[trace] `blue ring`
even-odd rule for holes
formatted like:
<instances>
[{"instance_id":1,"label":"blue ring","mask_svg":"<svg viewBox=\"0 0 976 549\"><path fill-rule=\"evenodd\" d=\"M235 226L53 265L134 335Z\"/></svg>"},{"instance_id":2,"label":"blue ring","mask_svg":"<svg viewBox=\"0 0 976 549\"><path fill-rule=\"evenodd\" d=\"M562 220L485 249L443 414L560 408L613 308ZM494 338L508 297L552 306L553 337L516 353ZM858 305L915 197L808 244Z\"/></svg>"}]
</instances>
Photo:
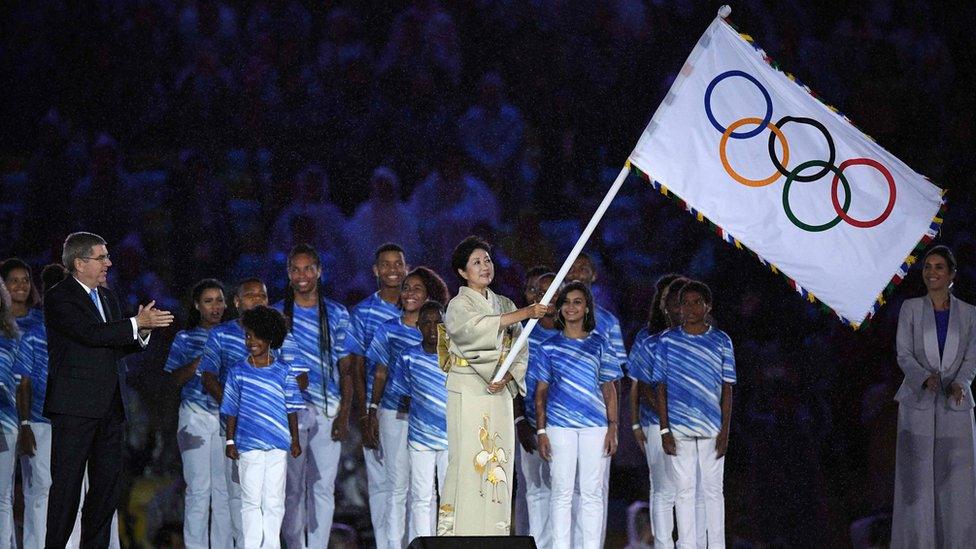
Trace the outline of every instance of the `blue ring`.
<instances>
[{"instance_id":1,"label":"blue ring","mask_svg":"<svg viewBox=\"0 0 976 549\"><path fill-rule=\"evenodd\" d=\"M734 76L740 76L750 81L756 85L763 95L766 102L766 113L761 124L754 129L745 133L731 132L730 137L738 139L744 139L753 137L759 134L766 129L772 118L773 112L772 100L768 92L756 78L745 72L738 70L731 70L722 73L715 77L709 84L706 89L704 97L704 102L705 112L710 122L720 133L724 134L726 130L715 118L710 105L711 95L715 87L718 83L726 78Z\"/></svg>"}]
</instances>

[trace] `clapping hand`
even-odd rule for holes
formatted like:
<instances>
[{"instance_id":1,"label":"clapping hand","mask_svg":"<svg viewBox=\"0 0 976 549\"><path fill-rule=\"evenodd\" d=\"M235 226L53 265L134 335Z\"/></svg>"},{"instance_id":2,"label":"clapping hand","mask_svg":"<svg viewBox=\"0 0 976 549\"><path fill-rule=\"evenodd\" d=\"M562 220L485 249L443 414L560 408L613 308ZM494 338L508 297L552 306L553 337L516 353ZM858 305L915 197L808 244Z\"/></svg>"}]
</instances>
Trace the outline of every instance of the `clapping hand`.
<instances>
[{"instance_id":1,"label":"clapping hand","mask_svg":"<svg viewBox=\"0 0 976 549\"><path fill-rule=\"evenodd\" d=\"M948 390L948 396L953 399L955 399L957 405L961 404L964 394L962 385L954 381L950 386Z\"/></svg>"},{"instance_id":2,"label":"clapping hand","mask_svg":"<svg viewBox=\"0 0 976 549\"><path fill-rule=\"evenodd\" d=\"M174 321L174 317L172 313L168 311L159 310L155 308L155 302L154 300L144 306L140 305L135 319L140 330L149 330L157 328L163 328L169 326Z\"/></svg>"}]
</instances>

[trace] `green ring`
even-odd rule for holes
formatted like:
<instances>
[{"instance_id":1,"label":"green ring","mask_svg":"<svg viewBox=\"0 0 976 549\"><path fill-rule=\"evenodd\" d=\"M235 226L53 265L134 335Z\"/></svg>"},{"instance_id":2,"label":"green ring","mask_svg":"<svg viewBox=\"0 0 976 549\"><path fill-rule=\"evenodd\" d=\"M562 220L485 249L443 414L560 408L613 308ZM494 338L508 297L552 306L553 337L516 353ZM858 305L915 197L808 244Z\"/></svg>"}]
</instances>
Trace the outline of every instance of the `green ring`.
<instances>
[{"instance_id":1,"label":"green ring","mask_svg":"<svg viewBox=\"0 0 976 549\"><path fill-rule=\"evenodd\" d=\"M832 220L826 223L819 225L811 225L803 222L796 217L791 208L789 202L789 191L792 183L797 176L804 170L810 167L818 166L827 169L837 175L845 190L845 200L842 209L845 214L848 212L851 202L852 197L851 188L846 178L838 167L821 160L815 159L800 164L790 171L786 179L783 190L783 204L784 210L789 220L798 228L810 232L820 232L828 230L832 228L842 221L841 216L837 216Z\"/></svg>"}]
</instances>

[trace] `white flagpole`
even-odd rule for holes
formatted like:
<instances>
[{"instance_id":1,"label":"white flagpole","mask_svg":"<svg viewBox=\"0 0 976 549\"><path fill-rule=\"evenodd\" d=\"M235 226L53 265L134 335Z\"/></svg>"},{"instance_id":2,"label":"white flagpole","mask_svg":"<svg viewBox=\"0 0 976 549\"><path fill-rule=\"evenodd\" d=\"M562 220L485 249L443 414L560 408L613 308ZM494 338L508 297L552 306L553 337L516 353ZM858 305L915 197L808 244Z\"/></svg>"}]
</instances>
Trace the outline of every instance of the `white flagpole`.
<instances>
[{"instance_id":1,"label":"white flagpole","mask_svg":"<svg viewBox=\"0 0 976 549\"><path fill-rule=\"evenodd\" d=\"M553 299L569 270L587 243L590 237L629 174L630 166L629 160L617 176L613 184L582 233L580 237L561 267L540 302L547 304ZM497 382L501 380L509 369L517 354L527 342L529 334L537 324L537 319L530 319L513 345L505 360L494 377L492 381Z\"/></svg>"}]
</instances>

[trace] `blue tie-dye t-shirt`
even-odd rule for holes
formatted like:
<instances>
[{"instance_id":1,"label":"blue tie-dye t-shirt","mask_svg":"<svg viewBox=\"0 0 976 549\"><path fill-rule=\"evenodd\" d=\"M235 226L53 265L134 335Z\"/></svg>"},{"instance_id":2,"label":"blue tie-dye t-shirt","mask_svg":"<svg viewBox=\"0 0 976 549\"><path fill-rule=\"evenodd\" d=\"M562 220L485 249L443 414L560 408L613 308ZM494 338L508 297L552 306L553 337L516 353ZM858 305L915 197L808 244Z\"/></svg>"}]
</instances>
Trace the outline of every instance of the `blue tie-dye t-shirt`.
<instances>
[{"instance_id":1,"label":"blue tie-dye t-shirt","mask_svg":"<svg viewBox=\"0 0 976 549\"><path fill-rule=\"evenodd\" d=\"M188 330L183 330L177 333L174 339L166 362L163 371L171 372L186 366L203 355L204 349L211 331L202 327L198 327ZM188 379L181 389L181 405L196 412L215 414L219 412L219 407L215 400L203 390L201 373L198 365L196 373Z\"/></svg>"},{"instance_id":2,"label":"blue tie-dye t-shirt","mask_svg":"<svg viewBox=\"0 0 976 549\"><path fill-rule=\"evenodd\" d=\"M389 320L400 317L401 312L396 305L388 303L380 297L379 293L375 292L351 309L351 337L350 350L354 354L364 357L365 372L366 400L370 402L371 398L376 363L367 356L367 352L377 329L380 325Z\"/></svg>"},{"instance_id":3,"label":"blue tie-dye t-shirt","mask_svg":"<svg viewBox=\"0 0 976 549\"><path fill-rule=\"evenodd\" d=\"M607 411L600 385L619 379L622 375L619 358L608 342L599 334L593 332L583 339L570 339L560 332L543 343L539 380L549 383L546 411L547 427L582 428L607 426Z\"/></svg>"},{"instance_id":4,"label":"blue tie-dye t-shirt","mask_svg":"<svg viewBox=\"0 0 976 549\"><path fill-rule=\"evenodd\" d=\"M217 376L221 385L225 384L229 370L248 356L245 344L245 334L243 328L238 320L229 320L211 329L204 347L201 361L197 370L202 373L210 373Z\"/></svg>"},{"instance_id":5,"label":"blue tie-dye t-shirt","mask_svg":"<svg viewBox=\"0 0 976 549\"><path fill-rule=\"evenodd\" d=\"M626 368L627 358L627 353L624 344L620 322L614 314L604 307L597 305L595 313L596 326L594 332L602 336L607 342L619 361L619 365Z\"/></svg>"},{"instance_id":6,"label":"blue tie-dye t-shirt","mask_svg":"<svg viewBox=\"0 0 976 549\"><path fill-rule=\"evenodd\" d=\"M549 329L537 324L529 335L528 340L528 363L525 377L526 393L524 400L524 416L532 425L536 424L535 392L540 373L540 366L542 351L541 345L550 338L559 333L558 329Z\"/></svg>"},{"instance_id":7,"label":"blue tie-dye t-shirt","mask_svg":"<svg viewBox=\"0 0 976 549\"><path fill-rule=\"evenodd\" d=\"M396 359L409 347L420 344L422 340L422 336L418 328L405 325L399 317L387 321L378 328L372 340L366 356L378 364L383 364L387 366L387 380L380 403L380 407L387 410L399 410L403 402L403 398L407 395L400 370L397 368Z\"/></svg>"},{"instance_id":8,"label":"blue tie-dye t-shirt","mask_svg":"<svg viewBox=\"0 0 976 549\"><path fill-rule=\"evenodd\" d=\"M341 395L339 384L339 360L350 354L350 317L344 306L327 298L325 302L328 325L330 349L320 349L319 334L319 315L318 306L310 307L301 307L294 304L292 328L284 341L281 351L284 360L292 366L297 373L306 372L308 376L308 387L301 393L304 400L311 403L331 416L335 416L338 412ZM274 306L278 311L283 311L283 301Z\"/></svg>"},{"instance_id":9,"label":"blue tie-dye t-shirt","mask_svg":"<svg viewBox=\"0 0 976 549\"><path fill-rule=\"evenodd\" d=\"M0 424L5 431L16 432L19 428L19 422L16 409L15 396L14 375L13 371L19 339L10 338L0 335L0 382L4 385L0 401Z\"/></svg>"},{"instance_id":10,"label":"blue tie-dye t-shirt","mask_svg":"<svg viewBox=\"0 0 976 549\"><path fill-rule=\"evenodd\" d=\"M48 419L43 416L43 410L46 393L48 362L48 356L45 326L42 322L34 325L24 333L18 344L13 373L15 383L19 384L22 378L27 377L31 383L31 421L39 423L49 423Z\"/></svg>"},{"instance_id":11,"label":"blue tie-dye t-shirt","mask_svg":"<svg viewBox=\"0 0 976 549\"><path fill-rule=\"evenodd\" d=\"M290 450L291 440L287 415L301 410L304 406L296 380L290 367L282 361L273 361L268 367L255 367L245 359L230 369L226 382L224 397L219 411L227 417L238 417L234 439L238 452L254 450Z\"/></svg>"},{"instance_id":12,"label":"blue tie-dye t-shirt","mask_svg":"<svg viewBox=\"0 0 976 549\"><path fill-rule=\"evenodd\" d=\"M447 428L446 417L447 395L446 383L447 375L439 366L436 353L427 353L421 345L415 345L404 350L396 360L396 369L402 373L403 385L411 400L410 412L408 424L408 442L411 448L418 450L447 450Z\"/></svg>"},{"instance_id":13,"label":"blue tie-dye t-shirt","mask_svg":"<svg viewBox=\"0 0 976 549\"><path fill-rule=\"evenodd\" d=\"M692 336L679 327L662 332L654 351L654 368L652 372L652 383L666 383L669 427L678 435L688 437L716 437L721 430L721 396L723 383L736 383L735 359L731 339L722 331L712 327L702 334Z\"/></svg>"},{"instance_id":14,"label":"blue tie-dye t-shirt","mask_svg":"<svg viewBox=\"0 0 976 549\"><path fill-rule=\"evenodd\" d=\"M653 362L653 352L661 333L649 334L646 327L640 330L635 337L628 360L628 367L629 377L636 382L652 384ZM642 398L639 407L639 424L644 427L659 424L658 413Z\"/></svg>"},{"instance_id":15,"label":"blue tie-dye t-shirt","mask_svg":"<svg viewBox=\"0 0 976 549\"><path fill-rule=\"evenodd\" d=\"M43 325L43 313L41 309L31 308L26 315L16 318L16 322L22 334L24 334L33 328L38 325Z\"/></svg>"}]
</instances>

